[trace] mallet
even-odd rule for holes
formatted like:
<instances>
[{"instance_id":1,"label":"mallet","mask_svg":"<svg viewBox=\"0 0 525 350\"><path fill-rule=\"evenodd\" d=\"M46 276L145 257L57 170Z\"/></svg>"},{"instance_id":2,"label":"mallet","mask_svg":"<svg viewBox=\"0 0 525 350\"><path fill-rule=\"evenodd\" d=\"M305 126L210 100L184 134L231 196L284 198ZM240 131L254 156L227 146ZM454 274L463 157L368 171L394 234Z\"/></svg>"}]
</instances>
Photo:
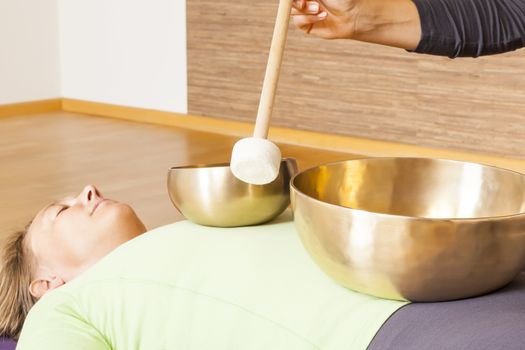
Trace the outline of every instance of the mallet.
<instances>
[{"instance_id":1,"label":"mallet","mask_svg":"<svg viewBox=\"0 0 525 350\"><path fill-rule=\"evenodd\" d=\"M230 167L234 175L242 181L252 184L260 185L269 183L277 178L281 161L281 153L278 147L267 139L270 120L274 102L283 54L292 5L292 0L280 0L279 6L266 69L255 126L253 136L239 140L233 148Z\"/></svg>"}]
</instances>

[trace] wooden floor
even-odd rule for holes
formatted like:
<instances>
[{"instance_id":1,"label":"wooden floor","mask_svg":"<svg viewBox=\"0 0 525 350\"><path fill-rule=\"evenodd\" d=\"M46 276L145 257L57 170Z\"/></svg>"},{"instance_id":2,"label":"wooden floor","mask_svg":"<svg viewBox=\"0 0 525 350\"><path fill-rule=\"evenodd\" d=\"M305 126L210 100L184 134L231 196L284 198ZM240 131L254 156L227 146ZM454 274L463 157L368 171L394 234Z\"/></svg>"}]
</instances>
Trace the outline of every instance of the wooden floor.
<instances>
[{"instance_id":1,"label":"wooden floor","mask_svg":"<svg viewBox=\"0 0 525 350\"><path fill-rule=\"evenodd\" d=\"M95 184L105 196L131 204L149 229L179 220L181 216L171 204L166 191L166 178L168 167L202 163L228 162L232 146L237 138L216 134L204 133L177 128L137 123L77 114L58 112L56 113L0 118L0 236L9 231L22 228L42 206L58 198L79 192L85 184ZM280 145L283 155L296 158L301 169L318 164L337 160L357 158L353 155L287 145Z\"/></svg>"}]
</instances>

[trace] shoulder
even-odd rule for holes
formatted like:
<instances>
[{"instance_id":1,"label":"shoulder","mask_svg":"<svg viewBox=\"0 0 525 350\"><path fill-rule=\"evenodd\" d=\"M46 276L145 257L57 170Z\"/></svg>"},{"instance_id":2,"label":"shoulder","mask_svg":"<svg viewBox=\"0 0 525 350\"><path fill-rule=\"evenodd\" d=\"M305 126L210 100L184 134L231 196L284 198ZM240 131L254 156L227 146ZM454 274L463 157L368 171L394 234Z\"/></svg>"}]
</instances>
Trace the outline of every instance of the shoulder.
<instances>
[{"instance_id":1,"label":"shoulder","mask_svg":"<svg viewBox=\"0 0 525 350\"><path fill-rule=\"evenodd\" d=\"M76 301L73 296L57 289L40 299L30 311L25 321L17 348L22 350L27 349L52 350L70 349L74 348L81 349L109 349L107 340L90 323L86 321L81 313Z\"/></svg>"},{"instance_id":2,"label":"shoulder","mask_svg":"<svg viewBox=\"0 0 525 350\"><path fill-rule=\"evenodd\" d=\"M56 290L48 293L43 297L33 306L28 314L23 327L21 338L28 334L32 334L56 327L60 327L72 319L79 319L79 312L76 301L70 294L62 292L61 290Z\"/></svg>"}]
</instances>

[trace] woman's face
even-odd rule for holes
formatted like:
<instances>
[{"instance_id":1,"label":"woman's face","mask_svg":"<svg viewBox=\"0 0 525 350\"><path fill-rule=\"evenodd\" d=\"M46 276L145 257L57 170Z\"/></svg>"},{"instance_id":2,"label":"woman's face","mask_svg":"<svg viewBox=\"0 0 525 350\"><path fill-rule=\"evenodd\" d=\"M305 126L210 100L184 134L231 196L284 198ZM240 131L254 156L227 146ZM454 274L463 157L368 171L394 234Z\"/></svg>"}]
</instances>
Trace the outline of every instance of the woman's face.
<instances>
[{"instance_id":1,"label":"woman's face","mask_svg":"<svg viewBox=\"0 0 525 350\"><path fill-rule=\"evenodd\" d=\"M36 260L37 269L60 277L65 283L77 276L121 244L145 232L146 228L129 205L104 198L94 186L86 186L77 197L66 198L51 204L43 209L37 214L28 231L27 242Z\"/></svg>"}]
</instances>

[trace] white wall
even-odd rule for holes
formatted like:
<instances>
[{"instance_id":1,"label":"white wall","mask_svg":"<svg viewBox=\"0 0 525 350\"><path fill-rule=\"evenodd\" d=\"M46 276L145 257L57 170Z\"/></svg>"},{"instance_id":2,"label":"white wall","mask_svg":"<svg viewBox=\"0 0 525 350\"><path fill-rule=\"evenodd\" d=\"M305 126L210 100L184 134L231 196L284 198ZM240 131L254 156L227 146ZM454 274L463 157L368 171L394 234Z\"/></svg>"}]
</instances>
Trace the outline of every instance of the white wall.
<instances>
[{"instance_id":1,"label":"white wall","mask_svg":"<svg viewBox=\"0 0 525 350\"><path fill-rule=\"evenodd\" d=\"M60 18L60 51L62 96L71 98L183 113L187 113L186 35L185 12L185 0L59 0Z\"/></svg>"},{"instance_id":2,"label":"white wall","mask_svg":"<svg viewBox=\"0 0 525 350\"><path fill-rule=\"evenodd\" d=\"M0 0L0 104L5 104L60 97L60 92L58 13L58 0Z\"/></svg>"}]
</instances>

